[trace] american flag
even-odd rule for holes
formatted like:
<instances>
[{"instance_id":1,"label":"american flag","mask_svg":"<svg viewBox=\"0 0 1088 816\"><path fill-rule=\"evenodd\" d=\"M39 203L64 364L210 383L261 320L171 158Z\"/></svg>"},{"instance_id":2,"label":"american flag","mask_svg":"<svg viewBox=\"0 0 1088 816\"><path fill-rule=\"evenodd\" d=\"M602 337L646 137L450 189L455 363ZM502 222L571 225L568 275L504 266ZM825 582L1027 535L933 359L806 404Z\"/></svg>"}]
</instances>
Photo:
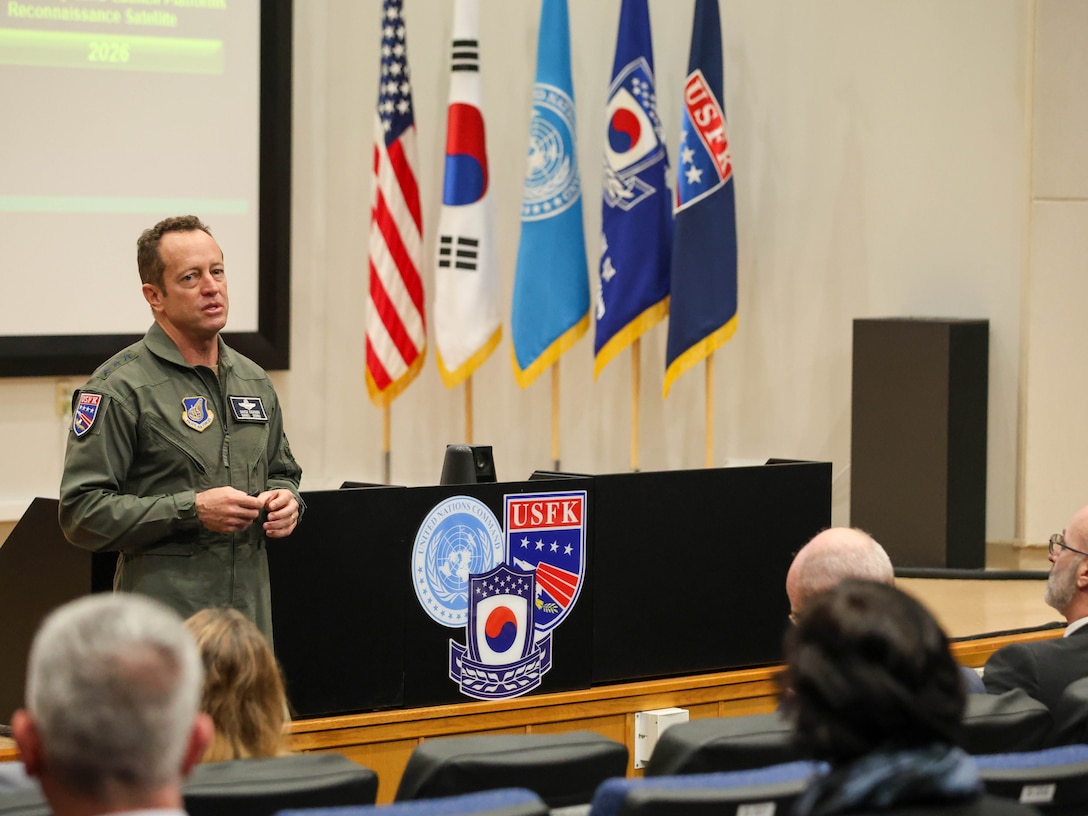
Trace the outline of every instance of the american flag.
<instances>
[{"instance_id":1,"label":"american flag","mask_svg":"<svg viewBox=\"0 0 1088 816\"><path fill-rule=\"evenodd\" d=\"M387 406L413 380L422 367L426 346L423 287L420 275L422 252L422 232L420 202L416 174L416 139L402 0L384 0L383 11L379 92L376 112L369 259L369 289L366 314L366 373L369 396L378 407Z\"/></svg>"}]
</instances>

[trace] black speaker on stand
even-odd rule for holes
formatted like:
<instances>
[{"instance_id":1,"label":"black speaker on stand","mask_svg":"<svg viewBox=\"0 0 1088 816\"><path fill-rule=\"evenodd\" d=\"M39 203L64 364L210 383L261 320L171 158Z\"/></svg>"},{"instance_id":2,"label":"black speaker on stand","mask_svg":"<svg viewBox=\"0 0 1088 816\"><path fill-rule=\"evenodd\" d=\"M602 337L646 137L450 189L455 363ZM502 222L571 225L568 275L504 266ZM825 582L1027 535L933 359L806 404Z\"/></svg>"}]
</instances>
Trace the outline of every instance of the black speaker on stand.
<instances>
[{"instance_id":1,"label":"black speaker on stand","mask_svg":"<svg viewBox=\"0 0 1088 816\"><path fill-rule=\"evenodd\" d=\"M851 524L872 534L886 549L896 567L983 569L985 565L986 483L988 391L988 320L891 318L854 320L851 458Z\"/></svg>"}]
</instances>

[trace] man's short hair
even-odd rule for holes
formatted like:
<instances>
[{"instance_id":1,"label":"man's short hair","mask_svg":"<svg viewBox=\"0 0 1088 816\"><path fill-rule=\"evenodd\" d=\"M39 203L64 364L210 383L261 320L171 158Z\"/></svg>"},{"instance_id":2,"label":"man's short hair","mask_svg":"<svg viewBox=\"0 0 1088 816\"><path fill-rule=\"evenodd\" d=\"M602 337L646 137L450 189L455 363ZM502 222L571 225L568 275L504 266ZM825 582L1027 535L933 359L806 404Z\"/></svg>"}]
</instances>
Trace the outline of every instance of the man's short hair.
<instances>
[{"instance_id":1,"label":"man's short hair","mask_svg":"<svg viewBox=\"0 0 1088 816\"><path fill-rule=\"evenodd\" d=\"M165 218L153 226L143 231L137 242L137 261L141 282L145 284L150 283L163 290L163 280L165 265L159 253L159 246L162 236L169 232L188 232L199 229L211 236L210 228L194 215Z\"/></svg>"},{"instance_id":2,"label":"man's short hair","mask_svg":"<svg viewBox=\"0 0 1088 816\"><path fill-rule=\"evenodd\" d=\"M30 651L26 689L26 706L35 721L50 772L70 792L102 799L117 787L151 791L178 778L198 710L204 673L195 642L178 615L161 603L140 595L104 593L81 598L51 613L38 630Z\"/></svg>"}]
</instances>

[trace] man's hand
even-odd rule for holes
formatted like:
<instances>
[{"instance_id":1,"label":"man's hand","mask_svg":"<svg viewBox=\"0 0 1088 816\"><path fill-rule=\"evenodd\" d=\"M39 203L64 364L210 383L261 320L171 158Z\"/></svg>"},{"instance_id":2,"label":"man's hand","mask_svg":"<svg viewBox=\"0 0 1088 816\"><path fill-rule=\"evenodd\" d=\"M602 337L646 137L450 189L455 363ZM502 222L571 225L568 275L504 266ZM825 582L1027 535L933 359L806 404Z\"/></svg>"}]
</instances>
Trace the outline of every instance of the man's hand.
<instances>
[{"instance_id":1,"label":"man's hand","mask_svg":"<svg viewBox=\"0 0 1088 816\"><path fill-rule=\"evenodd\" d=\"M297 524L299 516L299 505L293 493L286 489L277 489L260 493L255 499L262 502L267 511L267 519L263 525L265 535L271 538L285 538L293 532Z\"/></svg>"},{"instance_id":2,"label":"man's hand","mask_svg":"<svg viewBox=\"0 0 1088 816\"><path fill-rule=\"evenodd\" d=\"M198 518L203 525L214 532L226 533L239 532L249 527L258 517L266 502L260 496L254 497L233 487L225 486L207 490L196 494L196 507Z\"/></svg>"}]
</instances>

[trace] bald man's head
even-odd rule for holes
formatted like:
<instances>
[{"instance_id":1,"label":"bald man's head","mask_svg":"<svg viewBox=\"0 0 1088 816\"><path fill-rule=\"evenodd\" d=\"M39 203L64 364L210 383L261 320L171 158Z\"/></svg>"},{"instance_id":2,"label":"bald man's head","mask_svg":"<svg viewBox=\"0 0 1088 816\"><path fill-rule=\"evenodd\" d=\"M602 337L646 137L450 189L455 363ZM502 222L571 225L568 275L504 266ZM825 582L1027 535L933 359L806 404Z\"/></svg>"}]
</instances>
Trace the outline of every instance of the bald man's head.
<instances>
[{"instance_id":1,"label":"bald man's head","mask_svg":"<svg viewBox=\"0 0 1088 816\"><path fill-rule=\"evenodd\" d=\"M790 601L792 612L797 613L815 596L833 587L846 578L856 578L888 584L894 583L894 571L890 559L880 544L865 532L852 528L837 527L828 529L818 534L797 553L786 576L786 591Z\"/></svg>"}]
</instances>

